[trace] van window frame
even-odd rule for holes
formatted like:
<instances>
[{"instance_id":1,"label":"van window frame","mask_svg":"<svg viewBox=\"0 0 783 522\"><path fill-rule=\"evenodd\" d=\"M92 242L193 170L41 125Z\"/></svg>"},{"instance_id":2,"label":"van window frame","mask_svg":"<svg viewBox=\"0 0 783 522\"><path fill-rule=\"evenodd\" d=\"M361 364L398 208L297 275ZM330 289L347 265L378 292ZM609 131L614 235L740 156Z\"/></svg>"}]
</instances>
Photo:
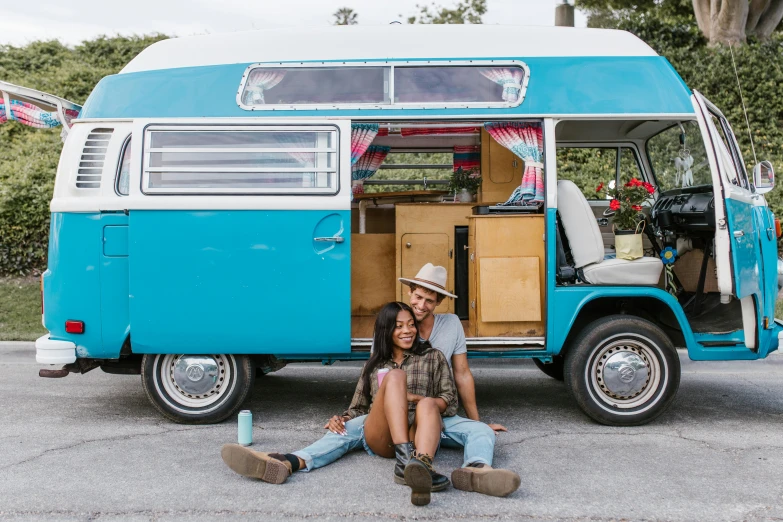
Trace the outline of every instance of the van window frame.
<instances>
[{"instance_id":1,"label":"van window frame","mask_svg":"<svg viewBox=\"0 0 783 522\"><path fill-rule=\"evenodd\" d=\"M130 145L132 140L132 133L129 133L123 141L120 151L115 175L114 186L115 194L121 197L126 197L129 195L130 191L127 193L122 193L120 190L119 185L123 164L124 166L124 157L127 149Z\"/></svg>"},{"instance_id":2,"label":"van window frame","mask_svg":"<svg viewBox=\"0 0 783 522\"><path fill-rule=\"evenodd\" d=\"M320 196L335 197L340 193L341 145L340 127L332 123L284 124L260 123L232 124L221 123L209 124L184 124L150 123L143 128L142 137L140 189L143 195L152 196L301 196L305 197ZM322 151L335 154L334 167L327 172L334 178L334 186L328 189L306 188L267 189L227 188L222 190L214 188L173 189L149 187L149 166L151 150L150 140L152 132L159 131L202 131L209 132L222 131L231 132L280 131L329 132L334 133L334 144L332 149ZM314 170L303 168L302 171L310 172ZM193 148L192 152L197 152L199 148Z\"/></svg>"},{"instance_id":3,"label":"van window frame","mask_svg":"<svg viewBox=\"0 0 783 522\"><path fill-rule=\"evenodd\" d=\"M530 70L526 63L520 60L427 60L381 61L309 62L285 62L257 63L249 65L243 74L236 96L236 102L241 109L251 111L297 111L318 109L323 110L369 109L388 110L413 109L451 109L456 108L473 109L482 108L486 109L511 108L521 105L525 99L530 77ZM316 68L327 67L331 68L344 67L389 67L389 81L388 104L371 103L325 104L279 104L247 105L243 103L242 98L246 84L252 71L259 68ZM518 101L511 103L502 101L496 102L394 102L394 70L395 66L404 67L442 67L446 66L459 67L520 67L524 72Z\"/></svg>"},{"instance_id":4,"label":"van window frame","mask_svg":"<svg viewBox=\"0 0 783 522\"><path fill-rule=\"evenodd\" d=\"M643 181L653 181L653 186L655 180L645 168L642 159L642 155L637 143L630 141L606 142L574 141L570 142L559 141L555 145L556 157L558 149L612 149L616 151L613 179L616 187L620 182L620 177L621 153L623 149L629 149L632 154L638 170L639 175ZM604 204L608 205L611 198L590 199L585 197L591 205L595 204L599 205ZM557 180L569 178L561 178L558 171Z\"/></svg>"}]
</instances>

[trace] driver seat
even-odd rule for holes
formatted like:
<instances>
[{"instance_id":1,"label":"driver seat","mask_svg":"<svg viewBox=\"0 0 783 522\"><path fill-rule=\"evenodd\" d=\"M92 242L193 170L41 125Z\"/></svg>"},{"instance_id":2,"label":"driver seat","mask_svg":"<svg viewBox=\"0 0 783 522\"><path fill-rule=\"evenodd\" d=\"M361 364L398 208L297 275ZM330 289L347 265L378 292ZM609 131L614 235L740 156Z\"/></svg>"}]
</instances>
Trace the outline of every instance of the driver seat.
<instances>
[{"instance_id":1,"label":"driver seat","mask_svg":"<svg viewBox=\"0 0 783 522\"><path fill-rule=\"evenodd\" d=\"M656 257L643 257L635 260L613 259L604 259L604 246L602 236L594 214L587 200L580 189L570 180L560 180L557 184L558 211L570 247L575 269L581 269L581 279L585 282L591 284L616 285L656 285L659 281L663 265L662 261Z\"/></svg>"}]
</instances>

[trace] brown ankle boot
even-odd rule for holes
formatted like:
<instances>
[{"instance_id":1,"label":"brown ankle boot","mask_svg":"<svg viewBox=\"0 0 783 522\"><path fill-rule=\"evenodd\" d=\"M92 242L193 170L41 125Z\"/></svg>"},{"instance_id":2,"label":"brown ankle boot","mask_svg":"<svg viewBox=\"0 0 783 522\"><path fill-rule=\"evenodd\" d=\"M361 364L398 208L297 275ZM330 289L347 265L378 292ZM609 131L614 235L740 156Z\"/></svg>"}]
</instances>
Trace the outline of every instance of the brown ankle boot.
<instances>
[{"instance_id":1,"label":"brown ankle boot","mask_svg":"<svg viewBox=\"0 0 783 522\"><path fill-rule=\"evenodd\" d=\"M417 452L409 461L404 470L405 483L411 488L411 500L412 504L421 506L429 504L432 491L440 491L448 487L449 483L448 478L434 470L432 464L432 457L426 454L422 454Z\"/></svg>"},{"instance_id":2,"label":"brown ankle boot","mask_svg":"<svg viewBox=\"0 0 783 522\"><path fill-rule=\"evenodd\" d=\"M220 453L225 464L235 472L243 476L258 479L273 484L283 484L291 474L291 464L286 461L282 461L266 453L251 450L238 444L225 444Z\"/></svg>"},{"instance_id":3,"label":"brown ankle boot","mask_svg":"<svg viewBox=\"0 0 783 522\"><path fill-rule=\"evenodd\" d=\"M451 478L455 488L464 491L473 491L488 495L500 497L504 497L512 493L517 490L521 482L519 475L509 470L499 469L494 469L488 466L482 467L464 467L453 471Z\"/></svg>"}]
</instances>

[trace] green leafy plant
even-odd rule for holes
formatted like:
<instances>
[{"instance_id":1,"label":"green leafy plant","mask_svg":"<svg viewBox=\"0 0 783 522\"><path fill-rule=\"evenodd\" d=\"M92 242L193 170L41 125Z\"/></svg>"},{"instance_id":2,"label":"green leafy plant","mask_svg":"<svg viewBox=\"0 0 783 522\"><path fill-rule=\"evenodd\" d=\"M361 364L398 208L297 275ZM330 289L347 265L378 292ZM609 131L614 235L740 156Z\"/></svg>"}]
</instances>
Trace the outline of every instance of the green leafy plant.
<instances>
[{"instance_id":1,"label":"green leafy plant","mask_svg":"<svg viewBox=\"0 0 783 522\"><path fill-rule=\"evenodd\" d=\"M642 203L653 195L655 191L655 187L649 183L640 181L636 178L633 178L625 184L606 189L606 193L612 198L610 202L609 208L614 211L613 222L617 229L627 231L632 230L636 230L638 226L644 219L642 212ZM597 187L596 192L601 193L604 189L604 184L602 183Z\"/></svg>"},{"instance_id":2,"label":"green leafy plant","mask_svg":"<svg viewBox=\"0 0 783 522\"><path fill-rule=\"evenodd\" d=\"M471 195L476 193L481 184L481 176L479 171L475 169L466 170L461 167L459 167L452 175L449 181L449 191L458 192L465 188Z\"/></svg>"}]
</instances>

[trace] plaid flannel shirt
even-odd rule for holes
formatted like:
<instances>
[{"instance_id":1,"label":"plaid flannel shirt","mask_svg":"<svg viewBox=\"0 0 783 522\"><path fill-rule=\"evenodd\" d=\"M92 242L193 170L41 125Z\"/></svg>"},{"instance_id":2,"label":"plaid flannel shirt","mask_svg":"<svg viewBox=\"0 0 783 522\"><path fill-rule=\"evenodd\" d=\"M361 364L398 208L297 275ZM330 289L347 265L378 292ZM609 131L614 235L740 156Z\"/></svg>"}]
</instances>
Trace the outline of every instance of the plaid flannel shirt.
<instances>
[{"instance_id":1,"label":"plaid flannel shirt","mask_svg":"<svg viewBox=\"0 0 783 522\"><path fill-rule=\"evenodd\" d=\"M382 368L393 369L402 369L407 374L407 391L413 394L428 397L443 399L447 404L446 410L442 413L443 417L454 416L457 411L458 403L456 390L448 363L443 353L436 349L429 349L421 355L414 355L408 352L404 352L402 364L398 366L393 360L387 360L378 368L374 369L370 377L371 390L369 399L364 395L363 370L350 405L343 415L352 419L369 413L373 400L379 389L377 376L378 370ZM415 415L416 403L408 403L409 423L413 422Z\"/></svg>"}]
</instances>

